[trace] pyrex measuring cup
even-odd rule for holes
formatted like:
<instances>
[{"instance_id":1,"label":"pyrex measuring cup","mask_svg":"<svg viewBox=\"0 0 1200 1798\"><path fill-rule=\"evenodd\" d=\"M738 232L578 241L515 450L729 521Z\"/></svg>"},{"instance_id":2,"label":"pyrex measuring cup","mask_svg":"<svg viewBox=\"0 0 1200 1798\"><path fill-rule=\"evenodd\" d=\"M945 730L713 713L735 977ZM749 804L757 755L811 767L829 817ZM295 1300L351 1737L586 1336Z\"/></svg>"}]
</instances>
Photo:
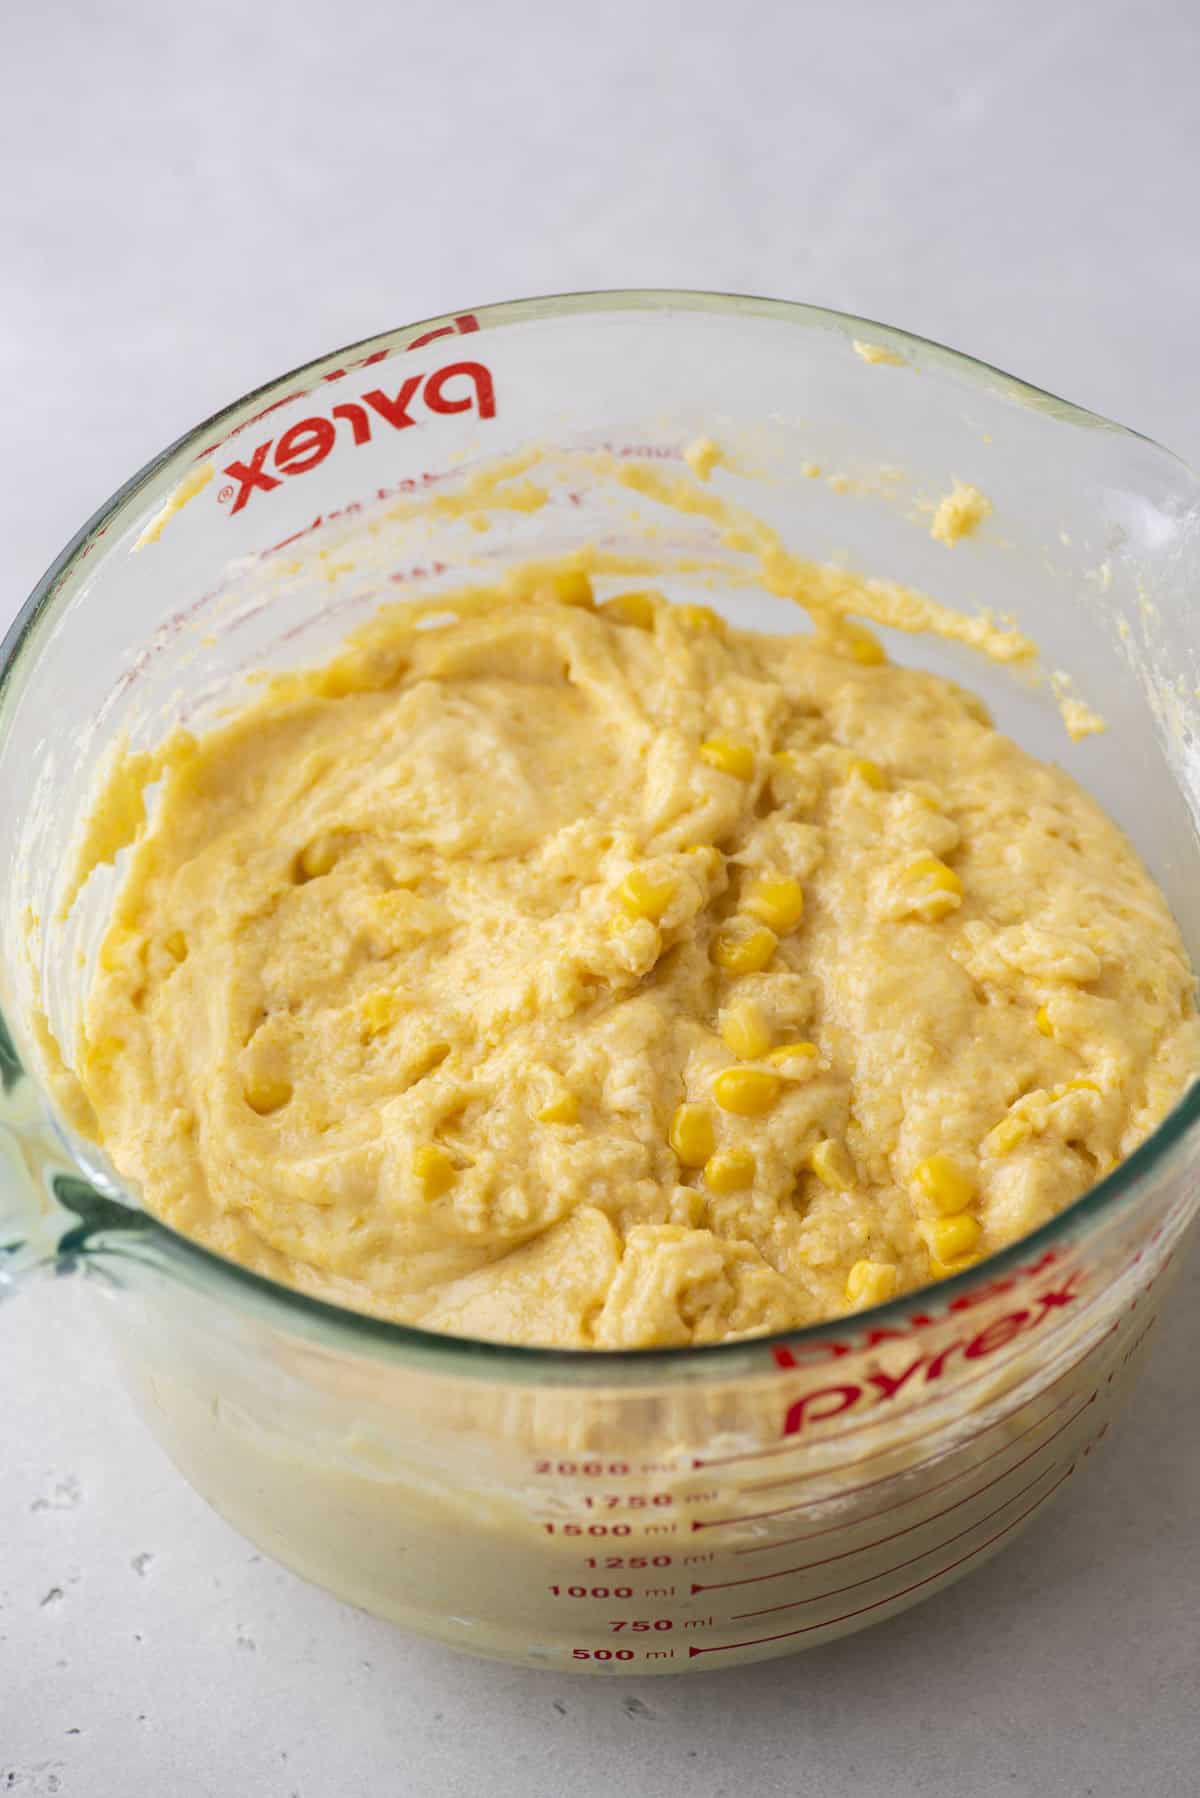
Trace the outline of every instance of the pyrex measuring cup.
<instances>
[{"instance_id":1,"label":"pyrex measuring cup","mask_svg":"<svg viewBox=\"0 0 1200 1798\"><path fill-rule=\"evenodd\" d=\"M542 445L678 464L690 439L713 436L757 475L753 504L799 549L1015 616L1108 718L1108 735L1070 746L1046 692L1021 688L945 644L888 642L889 653L955 674L984 692L1003 729L1071 766L1126 827L1166 890L1194 957L1200 953L1195 730L1198 672L1187 604L1199 568L1197 479L1159 447L946 350L844 316L764 301L657 293L581 296L496 307L381 337L284 377L193 432L120 491L57 561L7 637L0 660L1 1077L0 1291L39 1269L78 1270L104 1308L120 1364L154 1431L191 1482L262 1548L349 1600L445 1642L531 1665L637 1673L699 1670L791 1651L893 1614L997 1552L1082 1468L1130 1379L1197 1201L1200 1096L1193 1090L1133 1157L1048 1227L964 1276L874 1310L785 1337L677 1352L579 1353L512 1348L426 1334L320 1303L228 1264L153 1220L50 1092L39 1005L65 1051L116 873L94 877L65 927L55 920L69 853L100 755L119 738L150 746L178 721L202 729L252 670L314 661L384 600L429 593L476 568L598 540L618 550L652 542L700 562L726 553L702 518L648 521L584 474L537 510L498 507L482 537L433 502L471 481L481 462ZM958 475L993 499L994 521L952 553L930 539L922 509ZM779 601L697 591L753 625L798 628ZM889 348L893 360L866 359L854 339ZM663 585L682 599L691 577L675 573Z\"/></svg>"}]
</instances>

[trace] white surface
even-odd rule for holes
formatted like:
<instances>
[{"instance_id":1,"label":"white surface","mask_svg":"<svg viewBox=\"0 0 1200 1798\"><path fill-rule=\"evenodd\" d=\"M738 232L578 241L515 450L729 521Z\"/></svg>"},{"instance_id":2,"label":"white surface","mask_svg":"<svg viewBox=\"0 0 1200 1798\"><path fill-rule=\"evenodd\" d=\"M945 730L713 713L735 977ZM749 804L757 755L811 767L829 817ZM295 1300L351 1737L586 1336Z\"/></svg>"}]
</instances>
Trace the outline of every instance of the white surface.
<instances>
[{"instance_id":1,"label":"white surface","mask_svg":"<svg viewBox=\"0 0 1200 1798\"><path fill-rule=\"evenodd\" d=\"M840 305L944 339L1200 456L1198 185L1200 14L1192 0L800 5L630 4L347 5L8 0L0 73L0 626L75 527L125 474L207 411L292 363L381 327L520 293L636 284L726 287ZM696 1681L585 1683L477 1664L389 1632L254 1557L163 1463L111 1381L81 1293L68 1283L39 1288L0 1312L0 1795L212 1798L594 1798L614 1792L804 1798L1191 1795L1198 1789L1200 1260L1193 1253L1136 1404L1098 1465L1015 1548L965 1585L875 1632L796 1660Z\"/></svg>"}]
</instances>

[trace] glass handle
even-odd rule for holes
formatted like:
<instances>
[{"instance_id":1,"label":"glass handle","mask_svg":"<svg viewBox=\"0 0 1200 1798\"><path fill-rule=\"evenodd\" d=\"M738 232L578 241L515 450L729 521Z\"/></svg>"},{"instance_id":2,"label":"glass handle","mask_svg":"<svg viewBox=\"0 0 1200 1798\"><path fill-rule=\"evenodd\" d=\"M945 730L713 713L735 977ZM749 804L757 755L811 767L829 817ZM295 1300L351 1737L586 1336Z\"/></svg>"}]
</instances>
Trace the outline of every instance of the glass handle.
<instances>
[{"instance_id":1,"label":"glass handle","mask_svg":"<svg viewBox=\"0 0 1200 1798\"><path fill-rule=\"evenodd\" d=\"M39 1270L72 1271L85 1245L98 1230L139 1228L139 1213L100 1194L70 1162L41 1105L36 1088L23 1069L3 1018L0 1014L0 1301L16 1290L23 1277Z\"/></svg>"}]
</instances>

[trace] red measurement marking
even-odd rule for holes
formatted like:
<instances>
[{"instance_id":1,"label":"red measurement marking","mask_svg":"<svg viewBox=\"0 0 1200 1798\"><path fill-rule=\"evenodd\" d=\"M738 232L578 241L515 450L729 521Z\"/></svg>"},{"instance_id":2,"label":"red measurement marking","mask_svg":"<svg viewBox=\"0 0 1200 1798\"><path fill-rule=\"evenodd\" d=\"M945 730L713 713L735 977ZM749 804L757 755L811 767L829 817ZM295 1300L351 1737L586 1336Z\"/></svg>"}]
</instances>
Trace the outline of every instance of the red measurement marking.
<instances>
[{"instance_id":1,"label":"red measurement marking","mask_svg":"<svg viewBox=\"0 0 1200 1798\"><path fill-rule=\"evenodd\" d=\"M1100 1350L1110 1331L1084 1355L1038 1393L1024 1398L957 1446L965 1448L974 1442L980 1442L1027 1406L1048 1395L1084 1368L1089 1360ZM808 1473L796 1473L771 1482L763 1482L738 1488L743 1494L768 1490L780 1485L805 1484L850 1470L856 1470L882 1456L896 1452L894 1444L887 1444L872 1453ZM718 1526L734 1521L754 1521L805 1509L827 1503L841 1494L825 1493L819 1497L769 1511L733 1518L692 1521L691 1530ZM932 1465L944 1457L945 1450L938 1451L904 1469L898 1469L855 1488L857 1493L865 1492ZM761 1552L781 1544L766 1543L732 1551L738 1555ZM1039 1424L1046 1421L1061 1406L1055 1406L1038 1420Z\"/></svg>"},{"instance_id":2,"label":"red measurement marking","mask_svg":"<svg viewBox=\"0 0 1200 1798\"><path fill-rule=\"evenodd\" d=\"M689 1659L704 1654L738 1650L763 1645L823 1629L828 1629L898 1600L943 1577L984 1553L986 1549L1018 1527L1031 1514L1046 1503L1075 1470L1074 1462L1050 1488L1014 1519L976 1548L911 1585L885 1597L834 1618L763 1637L733 1643L698 1647L689 1643Z\"/></svg>"},{"instance_id":3,"label":"red measurement marking","mask_svg":"<svg viewBox=\"0 0 1200 1798\"><path fill-rule=\"evenodd\" d=\"M834 1588L812 1597L788 1601L742 1614L735 1614L732 1621L740 1621L776 1613L815 1603L888 1577L922 1560L970 1534L976 1529L998 1515L1011 1504L1029 1492L1054 1468L1041 1470L1024 1486L967 1526L932 1546L889 1567L881 1573L877 1572L838 1588Z\"/></svg>"},{"instance_id":4,"label":"red measurement marking","mask_svg":"<svg viewBox=\"0 0 1200 1798\"><path fill-rule=\"evenodd\" d=\"M973 1436L965 1440L960 1446L966 1446L971 1442L980 1440L1001 1424L1020 1411L1024 1405L1034 1403L1043 1396L1047 1396L1059 1386L1067 1376L1063 1375L1042 1391L1027 1399L1023 1400L1000 1418L987 1425ZM760 1482L740 1488L743 1493L768 1491L795 1483L797 1475L788 1475L766 1482ZM915 1471L920 1467L928 1465L940 1458L945 1451L940 1451L932 1456L927 1458L910 1469L898 1469L895 1474L883 1476L879 1479L869 1482L871 1486L881 1484L906 1472ZM1030 1427L1030 1429L1038 1427L1038 1423L1045 1421L1065 1403L1070 1403L1073 1395L1069 1393ZM872 1456L847 1464L855 1468L878 1456ZM827 1502L827 1498L806 1501L810 1504L818 1504ZM1073 1365L1071 1372L1082 1366L1081 1362ZM859 1491L869 1489L869 1485L858 1488ZM887 1448L877 1453L888 1453Z\"/></svg>"},{"instance_id":5,"label":"red measurement marking","mask_svg":"<svg viewBox=\"0 0 1200 1798\"><path fill-rule=\"evenodd\" d=\"M748 1493L769 1490L777 1486L810 1481L862 1466L883 1456L896 1453L895 1443L888 1443L867 1455L859 1456L847 1461L807 1473L793 1473L769 1482L760 1482L739 1487L739 1492ZM730 1460L751 1460L765 1454L778 1453L777 1447L768 1450L754 1451L740 1457L731 1457ZM798 1448L802 1445L792 1439L778 1447ZM693 1529L708 1527L705 1523L693 1522ZM718 1464L713 1462L693 1463L694 1467Z\"/></svg>"},{"instance_id":6,"label":"red measurement marking","mask_svg":"<svg viewBox=\"0 0 1200 1798\"><path fill-rule=\"evenodd\" d=\"M942 1457L935 1455L915 1464L907 1469L902 1469L855 1489L857 1493L866 1491L880 1485L884 1485L917 1472L923 1468L933 1464ZM838 1495L825 1495L819 1499L806 1501L805 1504L782 1508L774 1512L760 1513L753 1516L739 1519L733 1518L725 1519L724 1522L745 1521L755 1521L765 1517L793 1514L798 1511L830 1502L830 1498ZM767 1549L788 1546L795 1542L809 1539L803 1534L796 1537L783 1539L772 1543L751 1545L751 1547L733 1550L734 1554L741 1555L762 1552ZM1011 1446L1011 1442L1002 1445L1000 1449L972 1464L972 1468L964 1471L972 1471L977 1467L982 1465L1005 1447ZM971 1442L977 1442L997 1426L993 1423L987 1430L980 1432L974 1437L968 1439L962 1446L966 1446ZM1061 1407L1061 1403L1042 1416L1038 1421L1038 1425L1047 1421ZM1094 1393L1081 1409L1086 1409L1087 1404L1091 1403L1097 1394ZM1069 1402L1075 1394L1068 1394L1066 1399L1061 1402ZM1061 1428L1065 1429L1073 1419L1069 1419ZM1052 1435L1047 1441L1055 1440ZM1019 1436L1011 1441L1021 1440ZM935 1486L932 1490L939 1489Z\"/></svg>"},{"instance_id":7,"label":"red measurement marking","mask_svg":"<svg viewBox=\"0 0 1200 1798\"><path fill-rule=\"evenodd\" d=\"M893 1443L880 1448L867 1455L856 1456L847 1461L806 1473L797 1473L739 1488L743 1492L762 1491L795 1482L812 1480L861 1466L890 1452L895 1452ZM792 1437L760 1450L709 1460L693 1459L693 1468L738 1464L808 1447ZM1023 1399L997 1422L1001 1422L1029 1403L1054 1390L1074 1373L1082 1369L1120 1325L1118 1321L1083 1355L1047 1386ZM976 1379L948 1388L923 1404L913 1406L903 1414L906 1420L939 1400L958 1396L989 1376L987 1371ZM982 1436L995 1426L995 1422L986 1426L977 1435ZM865 1423L873 1422L873 1414L868 1414Z\"/></svg>"},{"instance_id":8,"label":"red measurement marking","mask_svg":"<svg viewBox=\"0 0 1200 1798\"><path fill-rule=\"evenodd\" d=\"M737 1553L759 1552L761 1547L782 1548L801 1542L814 1541L831 1533L838 1533L876 1519L931 1495L976 1472L999 1455L1007 1452L1029 1434L1046 1423L1074 1398L1075 1394L1069 1394L1048 1412L985 1456L933 1486L926 1486L872 1513L820 1529ZM999 1480L1007 1477L1056 1439L1092 1401L1090 1400L1055 1432L1033 1448L1029 1453L976 1491L972 1496L978 1496ZM771 1580L799 1570L792 1568L758 1576L750 1576L703 1586L693 1585L693 1592ZM809 1504L820 1504L828 1501L816 1500Z\"/></svg>"},{"instance_id":9,"label":"red measurement marking","mask_svg":"<svg viewBox=\"0 0 1200 1798\"><path fill-rule=\"evenodd\" d=\"M994 1377L993 1369L986 1368L972 1379L939 1389L920 1403L909 1406L903 1413L906 1420L919 1414L933 1406L961 1396ZM693 1459L693 1468L768 1458L795 1449L798 1445L795 1431L777 1444L739 1456L726 1457L722 1463ZM886 1402L909 1376L906 1374L896 1381L891 1392L881 1391L871 1399L864 1421L873 1422L875 1406ZM952 1344L950 1349L944 1350L930 1364L931 1369L944 1361L958 1344ZM856 1398L841 1410L856 1408L858 1402ZM842 1414L840 1410L827 1414L831 1417ZM850 1387L829 1390L852 1391ZM786 1478L774 1483L788 1483ZM848 1465L861 1464L857 1460Z\"/></svg>"},{"instance_id":10,"label":"red measurement marking","mask_svg":"<svg viewBox=\"0 0 1200 1798\"><path fill-rule=\"evenodd\" d=\"M794 1434L771 1446L737 1455L715 1459L693 1458L693 1469L732 1464L772 1457L795 1449L800 1445ZM952 1396L957 1397L962 1393L985 1381L992 1372L989 1368L973 1379L947 1388L942 1388L920 1404L910 1406L904 1413L906 1419ZM872 1402L876 1405L885 1401L881 1393ZM874 1413L868 1408L867 1423L874 1420ZM859 1465L859 1460L844 1465ZM785 1479L776 1483L786 1483Z\"/></svg>"},{"instance_id":11,"label":"red measurement marking","mask_svg":"<svg viewBox=\"0 0 1200 1798\"><path fill-rule=\"evenodd\" d=\"M1072 1425L1095 1400L1094 1394L1044 1442L1038 1444L1013 1466L996 1475L981 1486L941 1510L882 1537L826 1557L784 1569L772 1574L757 1577L762 1580L782 1578L853 1557L923 1528L984 1494L1039 1454ZM792 1542L812 1539L803 1536L775 1546L790 1546ZM722 1582L727 1584L757 1583L757 1580ZM1035 1478L1041 1478L1045 1468Z\"/></svg>"}]
</instances>

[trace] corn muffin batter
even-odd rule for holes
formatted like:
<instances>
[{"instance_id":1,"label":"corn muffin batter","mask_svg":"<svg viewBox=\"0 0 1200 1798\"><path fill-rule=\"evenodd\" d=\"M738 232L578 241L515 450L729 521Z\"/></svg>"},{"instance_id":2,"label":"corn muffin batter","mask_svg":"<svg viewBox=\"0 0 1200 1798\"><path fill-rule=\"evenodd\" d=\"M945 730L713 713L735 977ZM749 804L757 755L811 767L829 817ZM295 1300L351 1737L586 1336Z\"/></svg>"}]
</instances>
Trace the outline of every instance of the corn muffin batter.
<instances>
[{"instance_id":1,"label":"corn muffin batter","mask_svg":"<svg viewBox=\"0 0 1200 1798\"><path fill-rule=\"evenodd\" d=\"M805 636L759 637L643 589L600 597L579 557L437 605L443 623L402 607L326 669L281 678L198 743L182 737L112 790L126 841L149 774L162 776L156 805L133 850L87 1006L78 1073L110 1157L166 1221L235 1260L317 1296L437 1330L520 1343L603 1349L687 1345L810 1324L958 1271L1046 1221L1130 1153L1172 1106L1200 1063L1192 974L1165 901L1118 829L1070 778L1006 741L975 697L943 679L892 665L867 629L845 618Z\"/></svg>"}]
</instances>

